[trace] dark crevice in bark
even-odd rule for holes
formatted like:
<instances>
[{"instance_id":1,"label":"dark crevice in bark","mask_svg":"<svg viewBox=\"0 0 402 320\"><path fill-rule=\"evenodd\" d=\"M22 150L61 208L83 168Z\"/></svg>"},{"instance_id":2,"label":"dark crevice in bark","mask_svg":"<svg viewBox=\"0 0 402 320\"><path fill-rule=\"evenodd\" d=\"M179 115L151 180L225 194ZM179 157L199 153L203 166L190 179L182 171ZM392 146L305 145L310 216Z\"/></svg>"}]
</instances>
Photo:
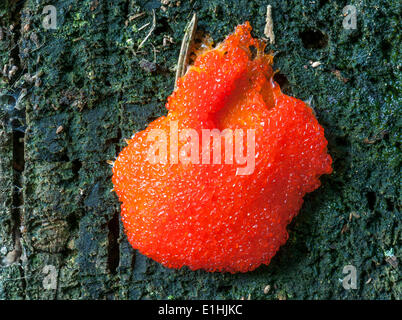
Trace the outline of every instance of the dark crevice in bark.
<instances>
[{"instance_id":1,"label":"dark crevice in bark","mask_svg":"<svg viewBox=\"0 0 402 320\"><path fill-rule=\"evenodd\" d=\"M26 111L19 106L19 109L15 104L15 117L11 124L13 132L13 174L12 213L12 234L14 246L13 251L9 255L9 263L17 263L21 262L21 256L23 252L21 241L21 232L24 203L23 180L25 165L25 155L24 151L25 145L25 131ZM21 14L25 1L18 1L12 9L11 15L11 19L13 23L14 37L16 43L17 44L21 36ZM21 70L20 49L18 45L15 45L10 52L10 56L13 60L15 65ZM19 266L21 274L21 285L25 297L26 286L27 286L24 269L22 265ZM21 96L21 88L18 88ZM18 78L19 74L14 77Z\"/></svg>"},{"instance_id":2,"label":"dark crevice in bark","mask_svg":"<svg viewBox=\"0 0 402 320\"><path fill-rule=\"evenodd\" d=\"M120 262L120 258L119 237L119 213L116 211L112 218L108 223L109 234L108 235L108 257L107 262L108 268L111 274L115 274Z\"/></svg>"},{"instance_id":3,"label":"dark crevice in bark","mask_svg":"<svg viewBox=\"0 0 402 320\"><path fill-rule=\"evenodd\" d=\"M117 209L108 223L108 236L107 259L107 267L109 271L112 275L115 275L120 264L120 246L119 242L120 234L120 224L119 217L120 213ZM117 131L116 138L110 139L106 141L106 145L115 145L115 154L116 158L120 151L119 144L122 136L122 132L119 125ZM109 23L105 29L105 33L107 33L105 40L105 50L104 55L110 56L112 53L108 44L109 36L112 31L110 29L111 23L114 21L109 21ZM130 1L126 0L121 6L119 10L122 16L128 19L130 8ZM112 10L112 7L110 3L106 3L103 7L102 10L105 16L110 18L110 10ZM111 88L112 86L109 80L105 76L104 84L105 88ZM121 94L122 93L118 93L120 101ZM120 117L119 115L118 123L120 124Z\"/></svg>"},{"instance_id":4,"label":"dark crevice in bark","mask_svg":"<svg viewBox=\"0 0 402 320\"><path fill-rule=\"evenodd\" d=\"M109 271L113 274L115 274L118 267L120 263L120 251L119 242L120 232L119 215L119 211L116 211L111 219L108 223L108 228L109 232L108 237L108 256L107 263ZM117 134L117 140L120 141L122 135L119 127ZM116 142L116 157L120 151L117 143Z\"/></svg>"},{"instance_id":5,"label":"dark crevice in bark","mask_svg":"<svg viewBox=\"0 0 402 320\"><path fill-rule=\"evenodd\" d=\"M22 185L22 174L25 166L24 159L24 135L22 132L14 130L13 135L13 182L14 187L13 192L13 203L12 216L13 226L12 230L13 234L14 250L15 254L13 258L14 262L18 261L22 253L22 249L20 239L21 234L20 233L22 210L24 202L23 198Z\"/></svg>"},{"instance_id":6,"label":"dark crevice in bark","mask_svg":"<svg viewBox=\"0 0 402 320\"><path fill-rule=\"evenodd\" d=\"M136 261L136 257L137 251L134 251L132 256L131 265L131 270L135 270L134 269Z\"/></svg>"}]
</instances>

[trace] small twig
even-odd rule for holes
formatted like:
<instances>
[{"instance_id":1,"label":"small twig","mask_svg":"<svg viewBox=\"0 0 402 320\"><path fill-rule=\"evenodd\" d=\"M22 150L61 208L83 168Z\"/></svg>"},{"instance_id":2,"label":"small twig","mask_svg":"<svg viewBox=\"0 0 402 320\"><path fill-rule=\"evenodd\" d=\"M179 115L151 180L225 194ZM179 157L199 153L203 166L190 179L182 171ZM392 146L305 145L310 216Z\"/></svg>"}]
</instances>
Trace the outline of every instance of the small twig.
<instances>
[{"instance_id":1,"label":"small twig","mask_svg":"<svg viewBox=\"0 0 402 320\"><path fill-rule=\"evenodd\" d=\"M197 16L195 12L189 24L186 27L184 36L182 42L178 61L177 66L175 82L175 90L176 88L178 79L182 77L186 73L186 69L189 61L190 49L194 39L197 26Z\"/></svg>"},{"instance_id":2,"label":"small twig","mask_svg":"<svg viewBox=\"0 0 402 320\"><path fill-rule=\"evenodd\" d=\"M138 29L138 31L140 31L145 28L151 23L149 22L147 23Z\"/></svg>"},{"instance_id":3,"label":"small twig","mask_svg":"<svg viewBox=\"0 0 402 320\"><path fill-rule=\"evenodd\" d=\"M154 56L154 60L153 63L156 64L156 60L157 52L160 52L158 51L157 51L154 45L152 43L151 45L153 49Z\"/></svg>"},{"instance_id":4,"label":"small twig","mask_svg":"<svg viewBox=\"0 0 402 320\"><path fill-rule=\"evenodd\" d=\"M147 35L140 44L138 48L139 49L143 46L148 39L150 37L154 30L156 25L156 21L155 10L153 9L152 11L153 15L153 19L151 28Z\"/></svg>"},{"instance_id":5,"label":"small twig","mask_svg":"<svg viewBox=\"0 0 402 320\"><path fill-rule=\"evenodd\" d=\"M144 15L145 15L146 12L140 12L142 13L138 13L128 17L128 20L131 21L140 17Z\"/></svg>"},{"instance_id":6,"label":"small twig","mask_svg":"<svg viewBox=\"0 0 402 320\"><path fill-rule=\"evenodd\" d=\"M266 24L264 30L264 35L268 38L269 38L271 44L274 44L275 42L275 36L273 30L272 10L272 6L270 5L267 6L266 19Z\"/></svg>"}]
</instances>

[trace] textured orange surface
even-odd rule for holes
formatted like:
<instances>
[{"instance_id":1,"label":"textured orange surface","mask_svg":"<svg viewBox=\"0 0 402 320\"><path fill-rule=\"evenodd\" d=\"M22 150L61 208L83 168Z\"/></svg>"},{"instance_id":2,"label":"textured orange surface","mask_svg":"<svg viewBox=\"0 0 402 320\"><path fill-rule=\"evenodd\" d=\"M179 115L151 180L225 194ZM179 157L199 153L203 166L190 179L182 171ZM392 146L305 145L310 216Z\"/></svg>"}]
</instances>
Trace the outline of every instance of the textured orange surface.
<instances>
[{"instance_id":1,"label":"textured orange surface","mask_svg":"<svg viewBox=\"0 0 402 320\"><path fill-rule=\"evenodd\" d=\"M251 27L248 23L241 25L218 46L199 55L184 77L179 79L177 88L167 100L168 114L152 122L146 130L136 133L119 155L113 166L113 180L114 188L121 202L121 214L128 240L135 249L168 267L179 268L183 266L210 271L244 272L252 270L262 264L267 264L289 237L285 227L299 211L305 194L314 190L320 186L319 175L331 173L331 158L327 153L327 144L323 129L316 120L311 109L302 101L281 93L279 86L273 81L272 56L263 53L264 44L250 36ZM179 132L185 128L193 128L201 135L201 129L255 129L255 171L249 175L235 175L239 164L186 164L180 163L152 164L147 161L147 153L153 142L146 140L151 129L162 129L169 134L171 120L177 121ZM250 45L257 49L256 57L251 54ZM179 142L178 150L183 146L185 142Z\"/></svg>"}]
</instances>

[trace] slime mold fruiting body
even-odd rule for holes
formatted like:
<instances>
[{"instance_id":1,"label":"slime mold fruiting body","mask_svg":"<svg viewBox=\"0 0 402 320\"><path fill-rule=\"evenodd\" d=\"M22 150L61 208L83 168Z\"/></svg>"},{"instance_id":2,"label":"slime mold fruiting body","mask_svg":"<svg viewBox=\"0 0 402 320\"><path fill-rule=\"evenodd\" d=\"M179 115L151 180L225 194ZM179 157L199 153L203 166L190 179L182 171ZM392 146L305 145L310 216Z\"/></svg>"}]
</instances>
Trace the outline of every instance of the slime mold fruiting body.
<instances>
[{"instance_id":1,"label":"slime mold fruiting body","mask_svg":"<svg viewBox=\"0 0 402 320\"><path fill-rule=\"evenodd\" d=\"M168 114L155 120L143 131L136 133L119 155L113 166L113 180L114 188L121 202L121 214L128 240L135 249L168 267L179 268L183 266L210 271L244 272L252 270L262 264L267 264L288 238L286 227L301 208L304 195L320 186L319 175L332 173L331 158L327 153L327 142L324 136L324 131L317 121L311 108L302 101L282 93L278 84L273 81L272 56L263 53L265 43L250 36L251 26L247 22L240 26L217 47L201 53L183 77L178 80L177 88L168 99L166 106ZM255 130L255 166L252 174L236 175L239 164L218 163L214 164L172 162L154 163L147 161L148 152L154 142L147 139L148 134L155 129L171 134L171 122L176 123L179 134L188 127L196 130L201 137L203 129L232 129ZM175 157L169 144L167 156L168 161ZM177 149L183 148L186 142L179 139ZM254 58L250 47L255 47L257 53ZM222 160L226 151L222 150Z\"/></svg>"}]
</instances>

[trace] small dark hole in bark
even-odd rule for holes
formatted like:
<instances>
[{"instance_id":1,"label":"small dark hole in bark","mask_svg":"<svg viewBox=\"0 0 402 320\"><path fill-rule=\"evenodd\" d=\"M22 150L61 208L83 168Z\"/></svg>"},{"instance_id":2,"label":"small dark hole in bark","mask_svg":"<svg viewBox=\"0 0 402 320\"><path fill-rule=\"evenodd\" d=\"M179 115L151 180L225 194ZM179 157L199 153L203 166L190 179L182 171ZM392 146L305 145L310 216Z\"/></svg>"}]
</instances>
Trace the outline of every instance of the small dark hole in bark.
<instances>
[{"instance_id":1,"label":"small dark hole in bark","mask_svg":"<svg viewBox=\"0 0 402 320\"><path fill-rule=\"evenodd\" d=\"M167 18L163 17L159 17L154 32L155 35L163 34L167 34L171 32L172 32L172 30L169 23Z\"/></svg>"},{"instance_id":2,"label":"small dark hole in bark","mask_svg":"<svg viewBox=\"0 0 402 320\"><path fill-rule=\"evenodd\" d=\"M218 4L218 6L217 4L214 10L215 16L220 19L223 18L224 11L223 10L221 6L221 5Z\"/></svg>"},{"instance_id":3,"label":"small dark hole in bark","mask_svg":"<svg viewBox=\"0 0 402 320\"><path fill-rule=\"evenodd\" d=\"M299 35L302 41L305 48L310 49L320 49L325 48L328 44L328 37L326 34L319 30L308 29L300 33Z\"/></svg>"},{"instance_id":4,"label":"small dark hole in bark","mask_svg":"<svg viewBox=\"0 0 402 320\"><path fill-rule=\"evenodd\" d=\"M286 90L290 88L289 82L286 76L285 75L280 73L276 73L273 78L275 82L277 82L279 85L282 91Z\"/></svg>"},{"instance_id":5,"label":"small dark hole in bark","mask_svg":"<svg viewBox=\"0 0 402 320\"><path fill-rule=\"evenodd\" d=\"M65 153L60 156L60 161L65 162L69 162L70 160L70 159L67 154L66 155Z\"/></svg>"},{"instance_id":6,"label":"small dark hole in bark","mask_svg":"<svg viewBox=\"0 0 402 320\"><path fill-rule=\"evenodd\" d=\"M77 230L79 227L79 217L74 213L70 213L72 214L68 215L66 220L68 224L69 228L70 231Z\"/></svg>"},{"instance_id":7,"label":"small dark hole in bark","mask_svg":"<svg viewBox=\"0 0 402 320\"><path fill-rule=\"evenodd\" d=\"M375 192L370 191L370 192L367 193L366 196L368 204L368 206L371 211L374 210L374 207L376 203L376 196Z\"/></svg>"},{"instance_id":8,"label":"small dark hole in bark","mask_svg":"<svg viewBox=\"0 0 402 320\"><path fill-rule=\"evenodd\" d=\"M339 146L347 147L349 146L349 142L346 137L337 137L336 140L336 144Z\"/></svg>"},{"instance_id":9,"label":"small dark hole in bark","mask_svg":"<svg viewBox=\"0 0 402 320\"><path fill-rule=\"evenodd\" d=\"M387 211L392 212L394 211L394 202L393 204L392 200L388 199L386 199L387 209Z\"/></svg>"},{"instance_id":10,"label":"small dark hole in bark","mask_svg":"<svg viewBox=\"0 0 402 320\"><path fill-rule=\"evenodd\" d=\"M231 290L231 286L226 285L222 285L218 287L217 290L219 292L227 292Z\"/></svg>"},{"instance_id":11,"label":"small dark hole in bark","mask_svg":"<svg viewBox=\"0 0 402 320\"><path fill-rule=\"evenodd\" d=\"M74 175L74 176L78 176L79 170L80 170L82 166L82 162L76 159L72 161L72 171Z\"/></svg>"}]
</instances>

